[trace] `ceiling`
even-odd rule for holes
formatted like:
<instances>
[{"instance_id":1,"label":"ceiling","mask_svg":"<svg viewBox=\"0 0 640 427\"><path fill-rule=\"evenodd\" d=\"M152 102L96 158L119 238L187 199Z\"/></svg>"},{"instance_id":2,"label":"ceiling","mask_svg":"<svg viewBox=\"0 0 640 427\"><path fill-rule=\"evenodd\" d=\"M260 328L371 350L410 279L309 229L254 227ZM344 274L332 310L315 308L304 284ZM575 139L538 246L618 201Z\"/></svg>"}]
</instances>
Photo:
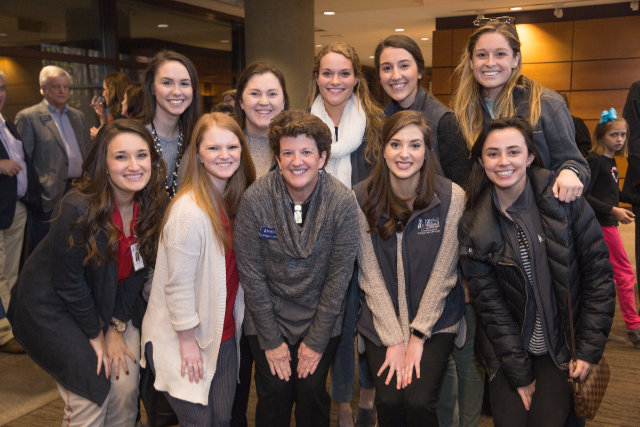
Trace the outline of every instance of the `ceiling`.
<instances>
[{"instance_id":1,"label":"ceiling","mask_svg":"<svg viewBox=\"0 0 640 427\"><path fill-rule=\"evenodd\" d=\"M523 11L561 7L573 7L612 3L620 3L620 0L588 0L568 1L520 0L345 0L315 0L315 45L323 45L337 41L345 41L354 46L360 57L362 63L373 66L372 56L376 45L387 36L395 33L395 28L404 28L405 32L397 32L411 37L418 42L423 52L427 66L431 66L432 34L435 29L435 17L442 17L503 13L508 14L510 7L522 6ZM243 16L242 0L181 0L182 2L204 7L239 16ZM324 16L323 11L334 11L334 16ZM430 40L419 40L426 37Z\"/></svg>"}]
</instances>

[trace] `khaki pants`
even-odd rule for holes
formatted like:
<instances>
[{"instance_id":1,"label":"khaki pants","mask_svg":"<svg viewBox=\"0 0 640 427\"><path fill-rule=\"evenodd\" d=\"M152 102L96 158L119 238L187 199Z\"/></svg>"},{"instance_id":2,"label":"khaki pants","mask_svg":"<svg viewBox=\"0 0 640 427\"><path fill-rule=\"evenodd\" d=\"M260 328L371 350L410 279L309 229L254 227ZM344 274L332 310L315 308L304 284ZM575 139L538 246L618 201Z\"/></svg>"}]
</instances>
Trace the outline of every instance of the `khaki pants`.
<instances>
[{"instance_id":1,"label":"khaki pants","mask_svg":"<svg viewBox=\"0 0 640 427\"><path fill-rule=\"evenodd\" d=\"M10 293L18 278L20 257L22 250L24 233L27 219L27 211L25 205L19 201L16 204L16 208L12 224L9 228L0 231L0 298L6 311L8 308L10 300ZM4 345L13 338L11 328L7 319L0 319L0 345Z\"/></svg>"},{"instance_id":2,"label":"khaki pants","mask_svg":"<svg viewBox=\"0 0 640 427\"><path fill-rule=\"evenodd\" d=\"M59 392L65 403L64 414L61 427L100 427L104 426L113 427L130 427L135 426L138 406L139 363L140 355L140 331L129 322L124 335L126 345L136 358L135 365L127 356L127 363L129 370L128 376L120 366L119 379L116 380L115 375L111 375L111 389L102 407L95 403L68 390L58 382L57 384Z\"/></svg>"}]
</instances>

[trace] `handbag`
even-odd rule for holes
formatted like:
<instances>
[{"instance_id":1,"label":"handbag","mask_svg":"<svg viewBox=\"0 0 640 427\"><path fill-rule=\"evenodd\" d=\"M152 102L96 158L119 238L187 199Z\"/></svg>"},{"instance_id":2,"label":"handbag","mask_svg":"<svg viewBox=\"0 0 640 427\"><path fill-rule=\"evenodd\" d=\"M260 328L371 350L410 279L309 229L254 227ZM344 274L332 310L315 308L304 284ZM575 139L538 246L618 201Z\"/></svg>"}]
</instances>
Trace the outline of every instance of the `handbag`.
<instances>
[{"instance_id":1,"label":"handbag","mask_svg":"<svg viewBox=\"0 0 640 427\"><path fill-rule=\"evenodd\" d=\"M598 363L593 365L586 379L582 381L578 378L568 378L572 387L574 400L574 406L577 417L592 420L595 416L605 394L610 376L610 369L608 363L603 355ZM570 325L571 347L571 363L576 363L575 336L574 332L571 296L569 291L568 302Z\"/></svg>"}]
</instances>

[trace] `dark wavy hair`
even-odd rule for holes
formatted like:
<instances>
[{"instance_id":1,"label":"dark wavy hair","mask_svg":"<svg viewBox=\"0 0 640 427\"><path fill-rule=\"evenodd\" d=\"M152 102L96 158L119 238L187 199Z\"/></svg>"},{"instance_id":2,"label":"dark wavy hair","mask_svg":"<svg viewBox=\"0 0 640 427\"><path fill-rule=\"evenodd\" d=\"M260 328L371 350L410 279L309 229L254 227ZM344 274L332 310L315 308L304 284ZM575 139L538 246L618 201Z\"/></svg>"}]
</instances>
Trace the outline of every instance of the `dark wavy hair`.
<instances>
[{"instance_id":1,"label":"dark wavy hair","mask_svg":"<svg viewBox=\"0 0 640 427\"><path fill-rule=\"evenodd\" d=\"M290 102L286 87L284 75L277 67L263 62L256 62L249 65L241 74L238 81L237 86L235 108L236 118L241 128L245 131L246 125L246 114L240 105L242 101L243 93L248 83L253 76L267 73L271 73L278 79L283 93L284 101L284 106L283 110L288 110L290 107Z\"/></svg>"},{"instance_id":2,"label":"dark wavy hair","mask_svg":"<svg viewBox=\"0 0 640 427\"><path fill-rule=\"evenodd\" d=\"M513 117L498 119L488 123L482 130L475 142L471 150L470 156L472 165L470 175L467 182L466 191L467 198L466 209L471 209L475 207L484 191L493 184L487 177L483 167L480 162L484 145L488 137L493 131L502 129L513 128L522 134L524 138L528 153L534 155L533 165L543 168L544 166L534 141L532 128L526 120L517 116Z\"/></svg>"},{"instance_id":3,"label":"dark wavy hair","mask_svg":"<svg viewBox=\"0 0 640 427\"><path fill-rule=\"evenodd\" d=\"M124 115L121 109L121 104L124 96L125 90L130 84L130 79L125 73L117 71L115 72L107 73L103 81L109 92L109 96L106 101L110 114L115 118L120 118Z\"/></svg>"},{"instance_id":4,"label":"dark wavy hair","mask_svg":"<svg viewBox=\"0 0 640 427\"><path fill-rule=\"evenodd\" d=\"M197 71L192 61L182 54L168 50L164 50L159 52L152 58L144 72L144 80L143 87L145 94L145 123L151 123L155 117L156 109L156 100L153 88L155 78L158 68L164 63L168 61L175 61L180 63L185 66L190 77L193 93L192 101L188 108L183 112L180 118L185 141L189 141L193 129L200 115L202 102ZM187 144L185 142L182 146L177 158L181 158L186 148Z\"/></svg>"},{"instance_id":5,"label":"dark wavy hair","mask_svg":"<svg viewBox=\"0 0 640 427\"><path fill-rule=\"evenodd\" d=\"M102 126L83 165L82 175L74 186L78 195L88 200L90 206L72 225L80 229L81 240L75 242L70 232L68 239L69 247L83 246L88 254L83 261L83 265L91 264L97 266L101 265L104 261L115 262L118 245L118 230L111 220L115 202L112 194L107 165L108 146L115 137L126 132L142 137L147 144L151 158L151 175L148 184L134 196L138 206L138 213L135 225L135 231L138 238L138 247L147 265L155 263L161 220L168 201L168 196L164 188L166 173L166 167L160 156L154 148L152 137L142 123L127 119L119 119ZM98 249L97 238L103 232L107 238L107 248L104 254Z\"/></svg>"},{"instance_id":6,"label":"dark wavy hair","mask_svg":"<svg viewBox=\"0 0 640 427\"><path fill-rule=\"evenodd\" d=\"M145 95L142 86L138 84L131 84L126 88L125 93L127 100L127 110L122 112L127 118L143 122L145 118Z\"/></svg>"},{"instance_id":7,"label":"dark wavy hair","mask_svg":"<svg viewBox=\"0 0 640 427\"><path fill-rule=\"evenodd\" d=\"M424 208L430 203L435 193L436 161L432 148L429 128L420 112L409 110L405 110L396 113L386 119L382 131L383 142L367 188L367 198L364 204L363 209L369 225L369 232L380 235L385 240L392 236L396 231L403 231L405 226L413 211ZM420 176L416 192L416 196L411 209L407 204L407 200L401 199L392 191L391 184L390 171L384 158L384 150L394 136L402 129L411 125L417 126L423 134L425 145L425 160L420 170ZM382 215L389 218L384 224L378 224Z\"/></svg>"}]
</instances>

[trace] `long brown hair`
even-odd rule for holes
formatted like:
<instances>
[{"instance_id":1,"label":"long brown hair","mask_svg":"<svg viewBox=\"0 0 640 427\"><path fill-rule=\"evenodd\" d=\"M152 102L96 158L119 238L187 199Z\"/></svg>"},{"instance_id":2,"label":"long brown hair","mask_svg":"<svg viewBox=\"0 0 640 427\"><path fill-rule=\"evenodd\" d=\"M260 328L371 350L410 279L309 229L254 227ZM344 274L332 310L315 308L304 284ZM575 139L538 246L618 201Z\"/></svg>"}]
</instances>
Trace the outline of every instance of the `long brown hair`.
<instances>
[{"instance_id":1,"label":"long brown hair","mask_svg":"<svg viewBox=\"0 0 640 427\"><path fill-rule=\"evenodd\" d=\"M244 190L255 180L255 168L241 129L234 119L226 114L217 112L203 115L196 123L190 143L185 154L185 176L178 192L170 204L162 223L162 228L164 228L172 207L177 200L192 191L196 204L208 215L217 241L221 249L228 250L231 246L231 241L225 232L220 209L229 222L235 214ZM240 166L229 179L223 195L217 190L203 164L198 161L198 154L205 132L215 126L231 132L238 138L241 148Z\"/></svg>"},{"instance_id":2,"label":"long brown hair","mask_svg":"<svg viewBox=\"0 0 640 427\"><path fill-rule=\"evenodd\" d=\"M183 112L180 118L182 125L182 131L187 142L190 139L191 133L200 115L201 107L201 96L197 71L192 61L182 54L168 50L164 50L159 52L152 58L144 72L144 82L143 87L145 94L145 111L146 115L145 120L146 123L152 123L156 112L156 100L153 87L157 71L162 64L168 61L175 61L181 63L187 70L190 77L193 94L192 101L188 108ZM177 158L181 158L186 149L186 144L183 144Z\"/></svg>"},{"instance_id":3,"label":"long brown hair","mask_svg":"<svg viewBox=\"0 0 640 427\"><path fill-rule=\"evenodd\" d=\"M533 165L540 167L544 167L533 138L533 132L532 128L528 122L522 118L515 116L514 117L497 119L489 123L483 128L473 146L470 154L472 166L466 189L467 200L466 205L467 210L474 208L487 187L493 185L486 175L483 166L480 161L482 158L482 151L485 143L490 133L496 130L511 128L515 129L523 135L528 152L534 155Z\"/></svg>"},{"instance_id":4,"label":"long brown hair","mask_svg":"<svg viewBox=\"0 0 640 427\"><path fill-rule=\"evenodd\" d=\"M115 118L122 116L121 105L124 96L125 90L130 84L130 79L125 73L117 71L109 73L106 75L103 81L105 86L108 90L109 96L106 101L110 114Z\"/></svg>"},{"instance_id":5,"label":"long brown hair","mask_svg":"<svg viewBox=\"0 0 640 427\"><path fill-rule=\"evenodd\" d=\"M475 31L470 37L467 48L462 54L454 73L460 76L460 82L452 97L452 108L459 122L463 134L469 147L475 142L483 127L483 118L482 113L484 100L481 87L474 77L471 63L475 46L481 36L488 33L496 33L502 35L508 43L514 56L519 55L516 68L512 69L510 78L505 84L493 105L493 117L498 118L512 117L516 115L516 111L513 98L513 91L516 86L529 87L529 114L528 121L531 127L535 127L540 117L541 111L541 95L543 88L539 83L522 75L522 63L521 44L516 28L511 24L499 22L491 22Z\"/></svg>"},{"instance_id":6,"label":"long brown hair","mask_svg":"<svg viewBox=\"0 0 640 427\"><path fill-rule=\"evenodd\" d=\"M430 130L421 112L406 110L395 113L385 121L382 131L384 144L380 148L367 190L367 198L363 208L371 233L378 234L385 240L392 236L397 230L402 232L413 211L425 208L431 201L435 193L436 162L431 143ZM420 170L420 177L416 191L416 197L411 208L407 206L407 200L402 199L395 195L391 187L390 172L383 154L386 146L400 130L413 124L418 127L423 135L426 148L425 153L425 160ZM389 219L383 224L378 224L382 214Z\"/></svg>"},{"instance_id":7,"label":"long brown hair","mask_svg":"<svg viewBox=\"0 0 640 427\"><path fill-rule=\"evenodd\" d=\"M142 86L138 84L131 84L126 88L125 93L127 100L127 110L122 112L127 118L139 121L144 123L145 115L145 109L144 111L145 103L144 92Z\"/></svg>"},{"instance_id":8,"label":"long brown hair","mask_svg":"<svg viewBox=\"0 0 640 427\"><path fill-rule=\"evenodd\" d=\"M378 149L381 143L381 136L380 131L382 127L384 115L383 111L376 103L371 96L366 79L363 72L359 57L355 50L351 45L341 42L337 42L324 46L315 57L312 74L309 96L309 105L311 106L320 92L316 80L319 74L320 62L325 55L331 52L341 54L351 62L354 74L358 81L354 88L354 92L359 100L365 113L367 123L365 133L366 138L365 159L369 164L374 164L379 151Z\"/></svg>"},{"instance_id":9,"label":"long brown hair","mask_svg":"<svg viewBox=\"0 0 640 427\"><path fill-rule=\"evenodd\" d=\"M139 249L147 265L154 265L160 228L158 219L163 215L168 199L164 186L167 167L153 147L153 141L150 134L142 124L128 119L118 119L102 126L83 165L82 175L75 185L75 190L79 196L88 200L90 207L74 222L73 227L79 227L82 239L75 242L70 232L68 239L69 247L83 246L88 254L83 261L83 265L91 264L99 267L104 261L115 262L118 244L118 230L111 219L115 204L108 176L107 161L108 146L115 137L123 133L130 133L140 136L147 144L151 159L151 176L147 185L135 195L135 200L138 204L138 213L135 226ZM97 236L103 232L107 237L106 253L101 253L97 244Z\"/></svg>"}]
</instances>

